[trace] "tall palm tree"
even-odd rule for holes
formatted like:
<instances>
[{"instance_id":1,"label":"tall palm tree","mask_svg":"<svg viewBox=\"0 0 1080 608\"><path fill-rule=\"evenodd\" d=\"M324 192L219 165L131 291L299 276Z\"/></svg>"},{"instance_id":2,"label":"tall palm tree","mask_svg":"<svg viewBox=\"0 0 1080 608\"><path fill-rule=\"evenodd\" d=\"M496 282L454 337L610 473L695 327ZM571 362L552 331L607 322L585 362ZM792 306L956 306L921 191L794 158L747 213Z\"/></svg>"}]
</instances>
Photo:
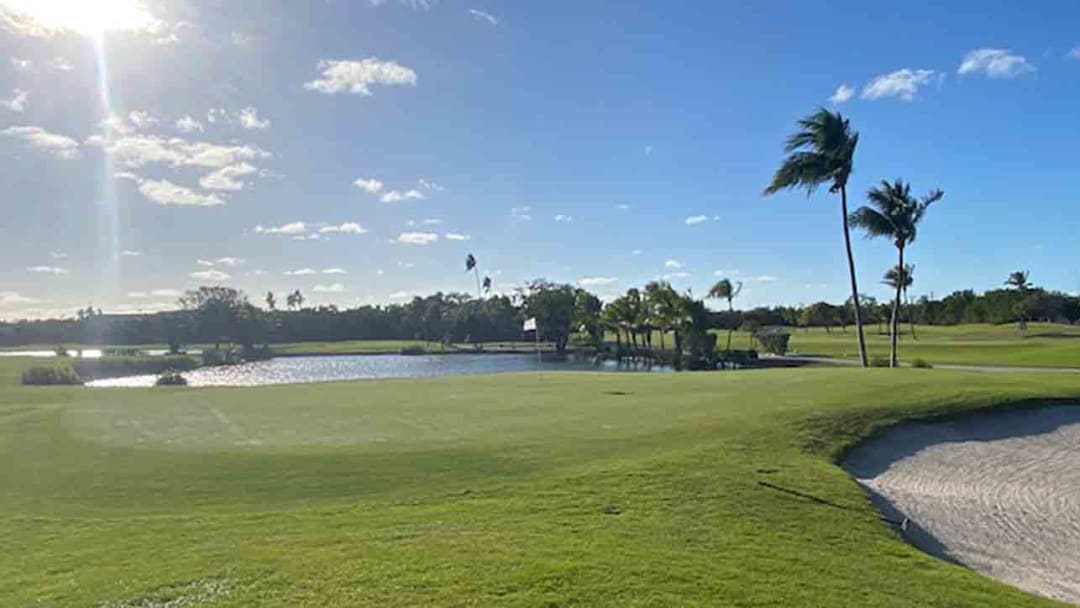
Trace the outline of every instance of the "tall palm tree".
<instances>
[{"instance_id":1,"label":"tall palm tree","mask_svg":"<svg viewBox=\"0 0 1080 608\"><path fill-rule=\"evenodd\" d=\"M863 367L868 367L868 361L857 284L855 265L851 247L846 190L848 181L853 169L853 159L858 140L858 133L851 130L849 121L840 114L820 107L817 112L798 121L799 130L787 138L784 149L788 155L777 170L770 185L763 191L766 196L784 189L800 188L806 190L809 197L821 184L828 184L830 193L839 193L841 198L842 224L854 309L861 363Z\"/></svg>"},{"instance_id":2,"label":"tall palm tree","mask_svg":"<svg viewBox=\"0 0 1080 608\"><path fill-rule=\"evenodd\" d=\"M1029 279L1030 272L1025 270L1011 272L1008 278L1005 282L1005 285L1015 288L1022 292L1026 292L1031 286Z\"/></svg>"},{"instance_id":3,"label":"tall palm tree","mask_svg":"<svg viewBox=\"0 0 1080 608\"><path fill-rule=\"evenodd\" d=\"M476 259L473 254L468 253L465 262L466 272L474 271L477 285L477 295L478 299L482 299L482 290L481 281L478 269L478 264Z\"/></svg>"},{"instance_id":4,"label":"tall palm tree","mask_svg":"<svg viewBox=\"0 0 1080 608\"><path fill-rule=\"evenodd\" d=\"M733 312L733 299L740 293L743 285L740 281L734 284L728 279L724 278L717 282L708 292L708 297L716 299L726 299L729 306L729 312ZM733 327L729 327L726 350L730 351L733 329Z\"/></svg>"},{"instance_id":5,"label":"tall palm tree","mask_svg":"<svg viewBox=\"0 0 1080 608\"><path fill-rule=\"evenodd\" d=\"M898 252L898 269L905 269L904 256L906 247L916 240L918 223L923 219L929 206L943 197L944 192L937 188L918 200L910 194L910 184L898 179L892 183L883 179L879 186L871 188L867 194L870 205L861 207L851 214L850 222L864 231L868 238L884 237L891 238ZM903 285L903 281L897 280L895 286L895 296L892 309L890 347L890 367L898 367L898 340L899 314Z\"/></svg>"},{"instance_id":6,"label":"tall palm tree","mask_svg":"<svg viewBox=\"0 0 1080 608\"><path fill-rule=\"evenodd\" d=\"M908 290L913 283L914 266L910 264L907 264L902 268L895 266L889 269L885 274L882 281L884 284L894 288L898 287L902 290L904 302L908 309L908 317L912 338L917 339L911 304L908 295Z\"/></svg>"}]
</instances>

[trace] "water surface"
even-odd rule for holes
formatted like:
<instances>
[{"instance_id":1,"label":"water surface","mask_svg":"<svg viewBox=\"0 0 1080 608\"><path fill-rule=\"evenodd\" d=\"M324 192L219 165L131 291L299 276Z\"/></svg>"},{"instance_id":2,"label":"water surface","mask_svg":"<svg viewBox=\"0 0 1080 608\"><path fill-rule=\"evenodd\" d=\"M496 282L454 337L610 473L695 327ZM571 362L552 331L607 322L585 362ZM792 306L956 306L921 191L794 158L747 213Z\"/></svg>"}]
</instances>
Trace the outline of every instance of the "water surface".
<instances>
[{"instance_id":1,"label":"water surface","mask_svg":"<svg viewBox=\"0 0 1080 608\"><path fill-rule=\"evenodd\" d=\"M541 365L535 355L511 354L455 354L451 355L372 355L283 357L235 366L204 368L183 373L190 386L248 386L384 378L414 378L493 373L557 371L671 371L670 367L595 361L569 357L545 356ZM157 378L152 375L145 375L99 380L88 383L91 387L141 387L152 386Z\"/></svg>"}]
</instances>

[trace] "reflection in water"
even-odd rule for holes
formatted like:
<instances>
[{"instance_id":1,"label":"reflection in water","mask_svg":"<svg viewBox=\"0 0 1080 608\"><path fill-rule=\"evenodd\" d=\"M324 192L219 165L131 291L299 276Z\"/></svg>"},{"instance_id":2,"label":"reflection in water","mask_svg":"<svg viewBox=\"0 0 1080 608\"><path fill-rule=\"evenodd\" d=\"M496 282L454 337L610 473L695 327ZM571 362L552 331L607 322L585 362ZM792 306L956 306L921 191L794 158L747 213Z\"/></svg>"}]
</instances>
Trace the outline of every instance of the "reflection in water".
<instances>
[{"instance_id":1,"label":"reflection in water","mask_svg":"<svg viewBox=\"0 0 1080 608\"><path fill-rule=\"evenodd\" d=\"M292 383L306 383L360 379L421 377L539 371L600 371L605 372L628 371L642 372L657 371L671 371L670 367L637 363L620 363L568 357L545 356L539 369L535 355L487 354L413 355L321 356L285 357L235 366L205 368L183 373L190 386L251 386ZM100 380L91 382L87 386L100 387L144 387L153 385L156 377L151 375Z\"/></svg>"}]
</instances>

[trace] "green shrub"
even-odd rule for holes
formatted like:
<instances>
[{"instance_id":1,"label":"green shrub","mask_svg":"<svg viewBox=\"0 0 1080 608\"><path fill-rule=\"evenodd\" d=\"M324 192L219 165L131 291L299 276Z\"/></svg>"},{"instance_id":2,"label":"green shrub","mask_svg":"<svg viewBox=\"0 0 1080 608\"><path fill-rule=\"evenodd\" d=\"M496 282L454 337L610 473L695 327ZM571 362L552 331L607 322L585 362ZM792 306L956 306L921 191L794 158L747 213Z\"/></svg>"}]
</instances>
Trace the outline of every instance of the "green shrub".
<instances>
[{"instance_id":1,"label":"green shrub","mask_svg":"<svg viewBox=\"0 0 1080 608\"><path fill-rule=\"evenodd\" d=\"M188 371L199 367L199 362L193 358L188 356L166 355L168 356L110 357L105 357L94 359L77 359L72 362L72 367L80 377L91 379L150 374L159 374L169 370Z\"/></svg>"},{"instance_id":2,"label":"green shrub","mask_svg":"<svg viewBox=\"0 0 1080 608\"><path fill-rule=\"evenodd\" d=\"M400 355L423 355L427 354L427 350L424 346L416 345L402 347L400 350Z\"/></svg>"},{"instance_id":3,"label":"green shrub","mask_svg":"<svg viewBox=\"0 0 1080 608\"><path fill-rule=\"evenodd\" d=\"M83 382L77 373L71 367L33 367L24 371L22 375L22 385L81 385Z\"/></svg>"},{"instance_id":4,"label":"green shrub","mask_svg":"<svg viewBox=\"0 0 1080 608\"><path fill-rule=\"evenodd\" d=\"M115 347L113 348L107 348L102 351L103 356L108 357L135 357L142 356L144 353L140 350L136 348L124 347Z\"/></svg>"},{"instance_id":5,"label":"green shrub","mask_svg":"<svg viewBox=\"0 0 1080 608\"><path fill-rule=\"evenodd\" d=\"M754 332L754 337L765 352L776 355L785 355L788 350L791 335L788 332L780 330L770 330L767 329Z\"/></svg>"},{"instance_id":6,"label":"green shrub","mask_svg":"<svg viewBox=\"0 0 1080 608\"><path fill-rule=\"evenodd\" d=\"M870 358L870 367L890 367L890 361L889 357L881 355L875 355Z\"/></svg>"},{"instance_id":7,"label":"green shrub","mask_svg":"<svg viewBox=\"0 0 1080 608\"><path fill-rule=\"evenodd\" d=\"M221 348L211 348L203 349L202 354L202 361L204 366L212 366L235 365L243 362L243 358L239 350L231 347L225 347Z\"/></svg>"},{"instance_id":8,"label":"green shrub","mask_svg":"<svg viewBox=\"0 0 1080 608\"><path fill-rule=\"evenodd\" d=\"M925 360L921 358L917 358L912 361L911 365L913 368L928 369L933 368L932 364Z\"/></svg>"},{"instance_id":9,"label":"green shrub","mask_svg":"<svg viewBox=\"0 0 1080 608\"><path fill-rule=\"evenodd\" d=\"M185 377L176 371L170 370L164 372L159 375L155 383L156 386L187 386L188 383Z\"/></svg>"}]
</instances>

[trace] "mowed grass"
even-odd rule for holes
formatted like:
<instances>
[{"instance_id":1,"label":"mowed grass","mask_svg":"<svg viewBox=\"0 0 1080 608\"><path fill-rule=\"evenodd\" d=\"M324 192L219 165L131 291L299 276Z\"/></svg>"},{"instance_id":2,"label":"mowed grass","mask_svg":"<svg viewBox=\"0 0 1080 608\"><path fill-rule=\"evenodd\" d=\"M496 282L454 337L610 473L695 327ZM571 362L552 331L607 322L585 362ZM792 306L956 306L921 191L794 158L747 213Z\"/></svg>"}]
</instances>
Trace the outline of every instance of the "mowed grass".
<instances>
[{"instance_id":1,"label":"mowed grass","mask_svg":"<svg viewBox=\"0 0 1080 608\"><path fill-rule=\"evenodd\" d=\"M912 338L909 325L903 326L900 341L900 355L903 362L921 358L931 363L1047 367L1080 367L1080 327L1045 323L1031 323L1026 330L1021 330L1015 325L916 326L916 338ZM835 328L829 334L819 327L808 330L793 330L790 347L794 352L844 358L858 358L858 349L853 326L845 332ZM889 352L889 338L886 330L873 323L866 326L868 350L871 356L887 357Z\"/></svg>"},{"instance_id":2,"label":"mowed grass","mask_svg":"<svg viewBox=\"0 0 1080 608\"><path fill-rule=\"evenodd\" d=\"M1080 380L1065 376L823 368L725 373L635 375L569 373L484 376L238 389L158 389L0 388L0 539L0 606L17 606L1009 606L1055 605L917 552L877 519L865 496L833 461L843 447L896 420L1044 399L1080 400ZM827 499L840 509L761 487L762 480Z\"/></svg>"}]
</instances>

